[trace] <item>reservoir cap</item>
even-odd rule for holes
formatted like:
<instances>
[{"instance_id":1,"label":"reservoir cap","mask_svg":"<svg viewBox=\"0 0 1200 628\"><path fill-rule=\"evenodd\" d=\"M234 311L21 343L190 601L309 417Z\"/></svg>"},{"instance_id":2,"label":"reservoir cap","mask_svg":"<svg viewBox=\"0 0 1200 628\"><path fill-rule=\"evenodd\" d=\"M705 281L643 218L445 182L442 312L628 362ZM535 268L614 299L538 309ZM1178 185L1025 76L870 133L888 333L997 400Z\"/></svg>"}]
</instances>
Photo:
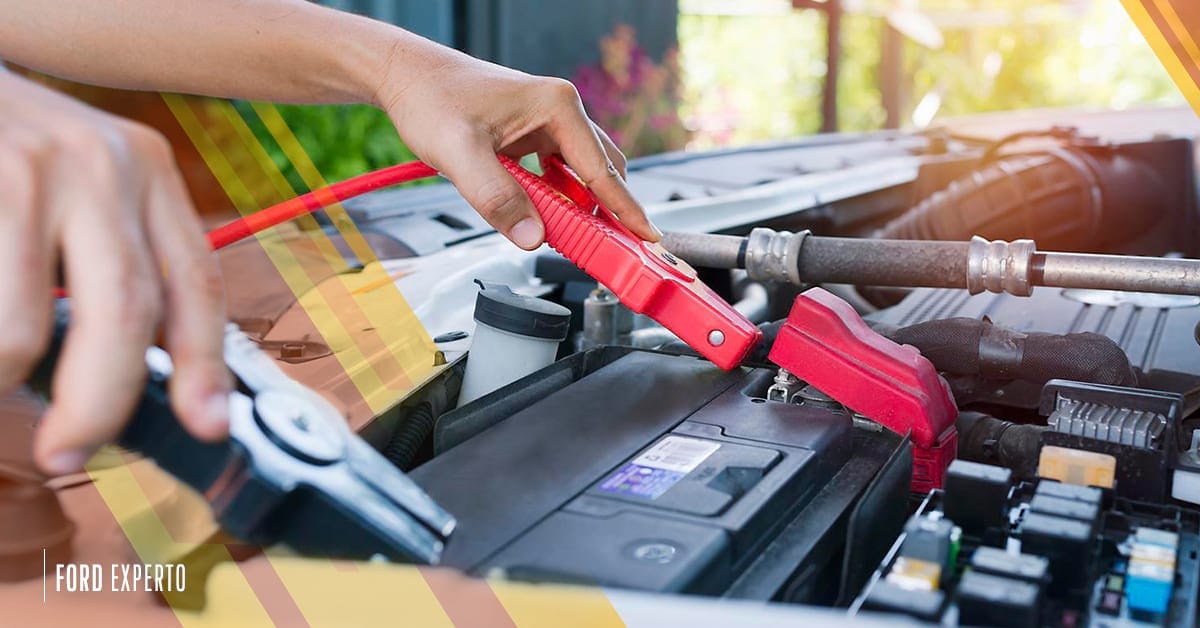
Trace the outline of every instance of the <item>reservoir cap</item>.
<instances>
[{"instance_id":1,"label":"reservoir cap","mask_svg":"<svg viewBox=\"0 0 1200 628\"><path fill-rule=\"evenodd\" d=\"M560 305L538 298L515 293L506 285L487 282L476 279L481 289L477 296L473 318L478 322L506 332L535 338L559 341L565 340L568 334L570 319L570 310Z\"/></svg>"}]
</instances>

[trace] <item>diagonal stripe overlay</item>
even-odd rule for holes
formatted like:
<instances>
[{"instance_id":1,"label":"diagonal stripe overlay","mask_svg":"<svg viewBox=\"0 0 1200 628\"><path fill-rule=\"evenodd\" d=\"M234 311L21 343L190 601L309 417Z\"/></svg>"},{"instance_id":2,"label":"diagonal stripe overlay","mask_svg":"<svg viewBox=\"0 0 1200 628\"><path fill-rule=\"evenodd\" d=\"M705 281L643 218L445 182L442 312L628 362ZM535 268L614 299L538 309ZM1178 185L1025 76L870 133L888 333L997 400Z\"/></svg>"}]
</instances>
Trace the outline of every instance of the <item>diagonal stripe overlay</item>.
<instances>
[{"instance_id":1,"label":"diagonal stripe overlay","mask_svg":"<svg viewBox=\"0 0 1200 628\"><path fill-rule=\"evenodd\" d=\"M133 465L125 461L113 465L99 464L100 456L88 464L86 470L99 494L119 525L140 560L150 563L161 562L165 556L182 554L191 548L191 544L178 542L170 529L155 512L154 505L134 475ZM220 625L227 621L228 625L263 626L272 625L269 616L261 603L257 592L241 574L230 574L221 594L225 597L220 613L208 613L201 615L178 609L185 604L176 599L176 595L164 593L164 598L183 627ZM229 552L221 545L205 547L215 553L218 560L230 561Z\"/></svg>"},{"instance_id":2,"label":"diagonal stripe overlay","mask_svg":"<svg viewBox=\"0 0 1200 628\"><path fill-rule=\"evenodd\" d=\"M316 229L310 239L299 238L279 239L268 233L258 234L258 241L317 329L331 349L362 397L374 412L381 412L433 374L435 346L393 283L380 280L388 277L381 265L368 263L361 272L346 274L346 265L327 235ZM202 120L185 98L164 94L167 104L229 197L244 214L292 196L291 188L229 102L216 102L211 105L218 115ZM315 244L326 264L301 263L297 247ZM362 283L378 286L375 290L354 292ZM354 228L343 225L344 232Z\"/></svg>"},{"instance_id":3,"label":"diagonal stripe overlay","mask_svg":"<svg viewBox=\"0 0 1200 628\"><path fill-rule=\"evenodd\" d=\"M418 568L421 574L455 626L468 626L474 628L516 628L516 625L489 585L487 581L465 577L458 573L448 569L428 568Z\"/></svg>"},{"instance_id":4,"label":"diagonal stripe overlay","mask_svg":"<svg viewBox=\"0 0 1200 628\"><path fill-rule=\"evenodd\" d=\"M490 581L491 587L518 628L557 628L570 625L575 628L614 628L626 626L600 587L575 587L548 585L533 585L502 581Z\"/></svg>"},{"instance_id":5,"label":"diagonal stripe overlay","mask_svg":"<svg viewBox=\"0 0 1200 628\"><path fill-rule=\"evenodd\" d=\"M1192 33L1200 32L1200 4L1190 0L1121 0L1125 9L1172 79L1196 113L1200 116L1200 49Z\"/></svg>"}]
</instances>

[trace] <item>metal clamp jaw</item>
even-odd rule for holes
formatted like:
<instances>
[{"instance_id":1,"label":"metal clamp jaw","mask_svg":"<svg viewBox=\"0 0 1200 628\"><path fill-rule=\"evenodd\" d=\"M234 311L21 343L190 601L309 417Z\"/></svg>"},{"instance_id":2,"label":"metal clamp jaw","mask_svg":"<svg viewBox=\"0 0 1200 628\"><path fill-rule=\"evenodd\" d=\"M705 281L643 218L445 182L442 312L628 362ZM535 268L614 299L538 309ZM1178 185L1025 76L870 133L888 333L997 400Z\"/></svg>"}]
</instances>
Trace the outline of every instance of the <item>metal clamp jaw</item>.
<instances>
[{"instance_id":1,"label":"metal clamp jaw","mask_svg":"<svg viewBox=\"0 0 1200 628\"><path fill-rule=\"evenodd\" d=\"M913 347L899 345L871 330L850 305L821 288L812 288L798 296L769 354L772 362L852 410L898 433L910 435L914 446L912 489L918 493L941 487L946 468L956 455L957 447L956 417L957 409L948 387L928 360Z\"/></svg>"},{"instance_id":2,"label":"metal clamp jaw","mask_svg":"<svg viewBox=\"0 0 1200 628\"><path fill-rule=\"evenodd\" d=\"M173 368L164 350L151 346L146 356L149 375L142 399L117 443L143 455L205 496L222 528L236 538L257 545L286 544L300 553L338 558L363 559L378 557L404 562L436 564L456 521L406 476L349 429L345 419L324 398L289 377L247 337L231 324L225 333L225 361L239 380L241 390L229 395L230 437L226 443L204 443L185 432L170 408L166 387ZM48 394L50 378L67 326L66 304L60 301L54 340L30 382L39 393Z\"/></svg>"},{"instance_id":3,"label":"metal clamp jaw","mask_svg":"<svg viewBox=\"0 0 1200 628\"><path fill-rule=\"evenodd\" d=\"M225 334L225 362L253 396L234 393L230 401L230 439L242 459L227 468L207 492L220 522L229 531L255 543L281 541L299 551L362 558L380 555L388 559L436 564L456 521L406 476L349 429L347 422L324 398L285 375L272 360L232 324Z\"/></svg>"}]
</instances>

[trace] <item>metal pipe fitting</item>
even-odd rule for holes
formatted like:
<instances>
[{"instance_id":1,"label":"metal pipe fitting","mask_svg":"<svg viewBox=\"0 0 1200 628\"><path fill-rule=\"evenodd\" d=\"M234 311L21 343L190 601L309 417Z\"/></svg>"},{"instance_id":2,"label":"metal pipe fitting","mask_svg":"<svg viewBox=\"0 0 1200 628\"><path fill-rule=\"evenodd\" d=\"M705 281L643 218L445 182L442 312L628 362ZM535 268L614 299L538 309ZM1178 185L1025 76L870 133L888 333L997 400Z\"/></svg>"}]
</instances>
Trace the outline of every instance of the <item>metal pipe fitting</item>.
<instances>
[{"instance_id":1,"label":"metal pipe fitting","mask_svg":"<svg viewBox=\"0 0 1200 628\"><path fill-rule=\"evenodd\" d=\"M1034 241L1026 239L1018 240L1010 243L999 240L990 241L975 235L969 243L967 266L967 289L972 294L978 294L986 290L995 293L1005 292L1018 296L1029 296L1032 292L1030 270L1036 247Z\"/></svg>"},{"instance_id":2,"label":"metal pipe fitting","mask_svg":"<svg viewBox=\"0 0 1200 628\"><path fill-rule=\"evenodd\" d=\"M799 258L804 242L811 232L806 230L795 233L787 231L777 231L766 228L754 228L746 240L744 265L751 280L777 283L790 282L797 285L801 283Z\"/></svg>"},{"instance_id":3,"label":"metal pipe fitting","mask_svg":"<svg viewBox=\"0 0 1200 628\"><path fill-rule=\"evenodd\" d=\"M662 243L664 248L695 266L714 268L744 268L751 280L777 283L790 282L796 284L802 283L798 273L800 249L810 232L777 231L767 228L754 228L746 238L734 236L672 232L665 234Z\"/></svg>"},{"instance_id":4,"label":"metal pipe fitting","mask_svg":"<svg viewBox=\"0 0 1200 628\"><path fill-rule=\"evenodd\" d=\"M972 294L987 291L1028 296L1034 286L1099 289L1193 295L1200 295L1200 260L1190 259L1046 252L1038 252L1033 240L991 241L976 237L969 242L894 240L813 236L807 232L793 233L760 228L746 238L697 234L667 234L663 245L694 265L718 268L745 268L749 277L761 281L790 282L797 285L830 283L875 286L967 288Z\"/></svg>"}]
</instances>

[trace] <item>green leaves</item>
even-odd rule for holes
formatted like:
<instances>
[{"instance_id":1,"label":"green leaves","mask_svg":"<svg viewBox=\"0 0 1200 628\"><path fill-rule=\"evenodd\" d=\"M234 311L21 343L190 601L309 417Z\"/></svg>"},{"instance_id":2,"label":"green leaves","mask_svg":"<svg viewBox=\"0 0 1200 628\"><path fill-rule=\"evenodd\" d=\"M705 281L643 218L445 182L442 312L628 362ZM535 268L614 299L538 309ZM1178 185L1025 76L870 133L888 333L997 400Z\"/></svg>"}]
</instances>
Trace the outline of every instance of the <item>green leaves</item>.
<instances>
[{"instance_id":1,"label":"green leaves","mask_svg":"<svg viewBox=\"0 0 1200 628\"><path fill-rule=\"evenodd\" d=\"M416 159L415 155L403 144L386 113L368 105L329 105L321 106L277 105L278 111L326 182L332 183L372 170ZM292 163L248 102L239 101L234 103L238 111L297 193L307 192L308 188Z\"/></svg>"}]
</instances>

